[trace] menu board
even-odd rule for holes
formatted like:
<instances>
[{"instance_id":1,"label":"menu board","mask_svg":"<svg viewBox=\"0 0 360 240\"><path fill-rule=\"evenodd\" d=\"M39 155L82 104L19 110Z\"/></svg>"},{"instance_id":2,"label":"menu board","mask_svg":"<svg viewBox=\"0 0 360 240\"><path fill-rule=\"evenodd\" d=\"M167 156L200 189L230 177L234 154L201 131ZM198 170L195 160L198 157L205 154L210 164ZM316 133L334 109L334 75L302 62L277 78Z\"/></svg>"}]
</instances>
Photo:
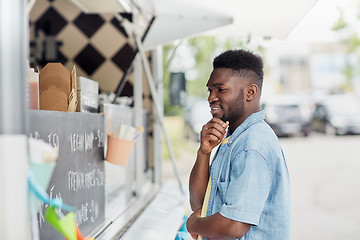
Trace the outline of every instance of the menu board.
<instances>
[{"instance_id":1,"label":"menu board","mask_svg":"<svg viewBox=\"0 0 360 240\"><path fill-rule=\"evenodd\" d=\"M95 113L64 112L54 111L32 110L30 114L30 137L41 139L53 146L57 147L58 153L58 157L56 161L56 165L49 184L46 190L51 198L61 198L65 204L75 207L75 220L84 237L104 223L105 215L105 186L104 163L104 146L106 134L105 129L104 115ZM37 217L38 222L40 239L52 240L63 239L65 238L54 229L45 221L44 214L47 205L42 203ZM63 209L62 214L68 213Z\"/></svg>"}]
</instances>

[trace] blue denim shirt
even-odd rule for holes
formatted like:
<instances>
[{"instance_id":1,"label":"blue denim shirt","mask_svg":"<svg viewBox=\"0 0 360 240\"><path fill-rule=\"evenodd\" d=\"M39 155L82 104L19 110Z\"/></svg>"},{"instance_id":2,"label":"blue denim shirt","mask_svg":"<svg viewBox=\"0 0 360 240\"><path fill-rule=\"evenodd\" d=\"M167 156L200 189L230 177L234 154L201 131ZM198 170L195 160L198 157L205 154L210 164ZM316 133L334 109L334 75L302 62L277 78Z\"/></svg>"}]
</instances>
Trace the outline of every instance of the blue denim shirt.
<instances>
[{"instance_id":1,"label":"blue denim shirt","mask_svg":"<svg viewBox=\"0 0 360 240\"><path fill-rule=\"evenodd\" d=\"M280 145L277 137L267 123L264 122L265 115L265 111L260 111L248 117L232 134L228 142L220 146L210 167L210 173L212 181L209 203L207 211L207 217L218 212L223 216L230 219L250 224L252 225L248 232L240 240L288 240L290 237L290 191L289 176L283 152Z\"/></svg>"}]
</instances>

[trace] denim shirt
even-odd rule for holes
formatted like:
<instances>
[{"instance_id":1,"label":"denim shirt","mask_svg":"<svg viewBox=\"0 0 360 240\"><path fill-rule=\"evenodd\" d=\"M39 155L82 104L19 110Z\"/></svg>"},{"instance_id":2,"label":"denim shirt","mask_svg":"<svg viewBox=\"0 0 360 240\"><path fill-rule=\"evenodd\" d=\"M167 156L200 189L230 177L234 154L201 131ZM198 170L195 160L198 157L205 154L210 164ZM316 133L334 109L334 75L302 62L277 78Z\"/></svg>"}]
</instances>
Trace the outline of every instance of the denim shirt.
<instances>
[{"instance_id":1,"label":"denim shirt","mask_svg":"<svg viewBox=\"0 0 360 240\"><path fill-rule=\"evenodd\" d=\"M230 219L250 224L252 225L247 233L240 240L288 240L290 237L290 187L288 171L283 152L280 145L277 137L269 126L264 120L266 113L262 110L251 115L233 132L228 142L219 147L210 167L211 183L211 189L209 202L207 212L207 217L218 212L223 216Z\"/></svg>"}]
</instances>

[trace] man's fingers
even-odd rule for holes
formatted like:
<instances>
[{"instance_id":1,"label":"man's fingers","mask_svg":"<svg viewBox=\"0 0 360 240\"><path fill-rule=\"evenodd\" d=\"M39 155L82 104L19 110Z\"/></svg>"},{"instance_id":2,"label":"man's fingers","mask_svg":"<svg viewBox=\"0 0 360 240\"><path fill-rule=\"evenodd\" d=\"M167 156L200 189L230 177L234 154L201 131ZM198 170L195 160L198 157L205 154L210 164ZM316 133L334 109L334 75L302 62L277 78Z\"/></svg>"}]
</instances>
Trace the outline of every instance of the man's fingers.
<instances>
[{"instance_id":1,"label":"man's fingers","mask_svg":"<svg viewBox=\"0 0 360 240\"><path fill-rule=\"evenodd\" d=\"M201 137L201 142L205 144L206 143L208 143L211 148L215 147L216 146L223 140L223 136L225 135L222 135L219 133L216 135L209 133L208 134L204 133L203 134Z\"/></svg>"},{"instance_id":2,"label":"man's fingers","mask_svg":"<svg viewBox=\"0 0 360 240\"><path fill-rule=\"evenodd\" d=\"M218 129L211 127L210 128L204 127L201 133L203 138L204 137L206 138L203 140L207 140L214 141L221 140L223 137L225 133L226 132L220 132Z\"/></svg>"},{"instance_id":3,"label":"man's fingers","mask_svg":"<svg viewBox=\"0 0 360 240\"><path fill-rule=\"evenodd\" d=\"M218 139L222 140L223 137L226 133L226 129L229 123L228 124L228 120L226 123L221 120L217 118L213 118L207 123L203 126L202 130L202 134L205 135L213 135L217 137Z\"/></svg>"},{"instance_id":4,"label":"man's fingers","mask_svg":"<svg viewBox=\"0 0 360 240\"><path fill-rule=\"evenodd\" d=\"M222 141L226 135L226 130L229 124L228 120L225 122L218 118L213 118L207 123L202 127L200 139L202 148L205 152L209 152L210 151Z\"/></svg>"}]
</instances>

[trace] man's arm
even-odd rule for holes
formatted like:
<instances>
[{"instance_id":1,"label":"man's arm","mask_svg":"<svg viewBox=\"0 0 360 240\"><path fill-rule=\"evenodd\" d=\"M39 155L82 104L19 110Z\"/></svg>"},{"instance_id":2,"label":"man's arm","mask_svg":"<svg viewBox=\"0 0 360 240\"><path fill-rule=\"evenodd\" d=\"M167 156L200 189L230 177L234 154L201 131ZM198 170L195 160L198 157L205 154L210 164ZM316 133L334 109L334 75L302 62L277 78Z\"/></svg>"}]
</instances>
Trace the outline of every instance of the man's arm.
<instances>
[{"instance_id":1,"label":"man's arm","mask_svg":"<svg viewBox=\"0 0 360 240\"><path fill-rule=\"evenodd\" d=\"M188 218L187 223L187 229L192 236L200 235L209 239L214 240L237 239L243 237L247 233L251 226L250 224L245 223L232 220L227 218L223 216L219 213L206 217L202 218L200 216L200 211L196 211Z\"/></svg>"},{"instance_id":2,"label":"man's arm","mask_svg":"<svg viewBox=\"0 0 360 240\"><path fill-rule=\"evenodd\" d=\"M192 210L195 211L201 208L206 190L207 185L209 178L209 162L210 156L212 149L218 145L224 137L226 133L226 129L229 123L227 121L226 123L221 120L217 118L213 118L207 123L203 127L201 132L200 145L195 163L190 175L189 183L190 203Z\"/></svg>"},{"instance_id":3,"label":"man's arm","mask_svg":"<svg viewBox=\"0 0 360 240\"><path fill-rule=\"evenodd\" d=\"M210 153L202 153L199 148L197 155L196 161L190 175L189 182L190 204L193 211L195 211L199 209L201 209L203 202L208 182L209 176L209 165Z\"/></svg>"}]
</instances>

